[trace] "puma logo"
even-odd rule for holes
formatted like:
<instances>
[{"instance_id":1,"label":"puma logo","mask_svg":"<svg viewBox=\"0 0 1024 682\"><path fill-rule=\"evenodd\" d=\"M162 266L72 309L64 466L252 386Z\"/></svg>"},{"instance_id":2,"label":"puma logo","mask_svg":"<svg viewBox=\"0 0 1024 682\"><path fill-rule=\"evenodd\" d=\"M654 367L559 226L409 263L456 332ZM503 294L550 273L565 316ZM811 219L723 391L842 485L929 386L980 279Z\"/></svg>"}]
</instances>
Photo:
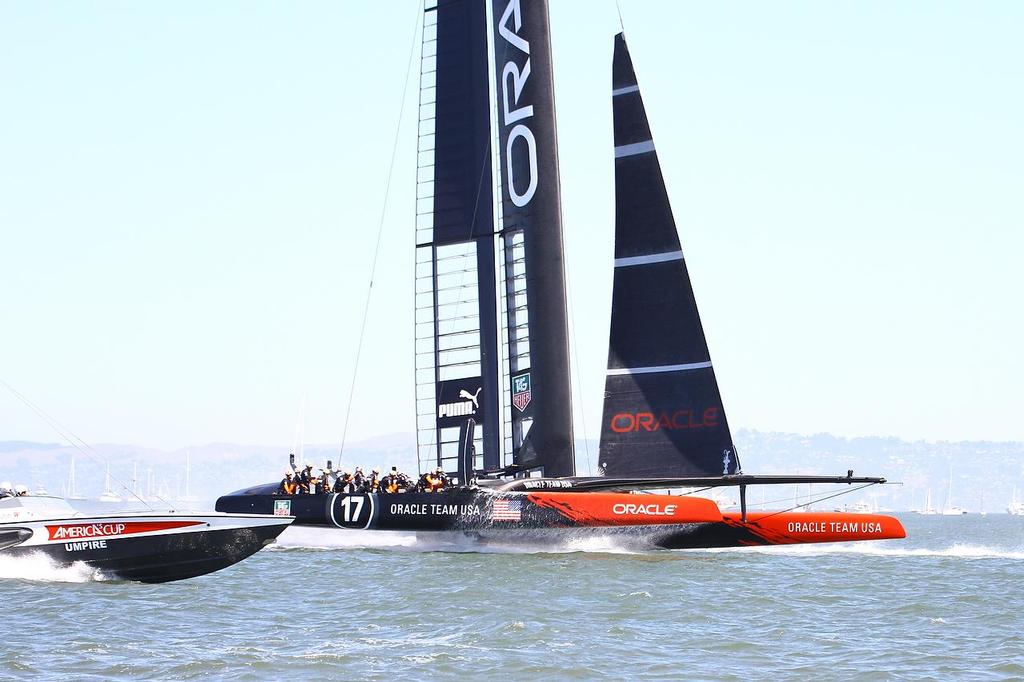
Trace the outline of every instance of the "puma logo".
<instances>
[{"instance_id":1,"label":"puma logo","mask_svg":"<svg viewBox=\"0 0 1024 682\"><path fill-rule=\"evenodd\" d=\"M476 394L471 394L467 391L463 389L460 392L459 397L472 401L475 409L479 409L478 397L481 391L482 391L482 387L479 387L475 393Z\"/></svg>"},{"instance_id":2,"label":"puma logo","mask_svg":"<svg viewBox=\"0 0 1024 682\"><path fill-rule=\"evenodd\" d=\"M470 416L475 415L479 407L479 396L482 391L482 386L473 394L464 389L460 389L458 398L459 402L445 403L438 404L438 419Z\"/></svg>"}]
</instances>

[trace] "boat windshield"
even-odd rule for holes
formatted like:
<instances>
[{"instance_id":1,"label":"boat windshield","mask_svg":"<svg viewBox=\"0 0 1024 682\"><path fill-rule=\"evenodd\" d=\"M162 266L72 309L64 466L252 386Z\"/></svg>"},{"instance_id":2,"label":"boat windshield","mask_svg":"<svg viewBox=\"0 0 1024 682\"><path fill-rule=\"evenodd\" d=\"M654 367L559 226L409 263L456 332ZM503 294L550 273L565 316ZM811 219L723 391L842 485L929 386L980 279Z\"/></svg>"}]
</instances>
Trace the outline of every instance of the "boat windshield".
<instances>
[{"instance_id":1,"label":"boat windshield","mask_svg":"<svg viewBox=\"0 0 1024 682\"><path fill-rule=\"evenodd\" d=\"M62 498L50 496L21 496L0 499L0 522L5 522L46 518L66 518L78 515L78 513L67 501Z\"/></svg>"}]
</instances>

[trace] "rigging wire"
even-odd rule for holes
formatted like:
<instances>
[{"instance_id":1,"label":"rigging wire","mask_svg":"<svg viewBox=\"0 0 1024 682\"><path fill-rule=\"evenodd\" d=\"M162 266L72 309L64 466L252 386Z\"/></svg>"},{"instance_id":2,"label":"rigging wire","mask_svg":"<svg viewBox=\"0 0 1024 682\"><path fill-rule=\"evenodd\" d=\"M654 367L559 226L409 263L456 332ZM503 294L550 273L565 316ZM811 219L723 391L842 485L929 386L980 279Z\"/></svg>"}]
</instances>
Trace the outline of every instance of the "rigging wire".
<instances>
[{"instance_id":1,"label":"rigging wire","mask_svg":"<svg viewBox=\"0 0 1024 682\"><path fill-rule=\"evenodd\" d=\"M877 484L878 483L867 483L845 490L841 490L830 495L824 496L806 504L799 504L789 508L771 513L761 517L759 520L766 519L784 513L789 512L796 508L803 507L837 497L859 491Z\"/></svg>"},{"instance_id":2,"label":"rigging wire","mask_svg":"<svg viewBox=\"0 0 1024 682\"><path fill-rule=\"evenodd\" d=\"M397 125L385 188L384 197L371 267L370 278L366 294L355 359L345 416L339 453L339 465L344 452L361 357L377 265L380 251L392 181L407 97L409 79L415 54L416 38L420 28L421 12L417 6L416 16L405 78L403 82L403 87Z\"/></svg>"},{"instance_id":3,"label":"rigging wire","mask_svg":"<svg viewBox=\"0 0 1024 682\"><path fill-rule=\"evenodd\" d=\"M573 356L571 364L575 369L577 379L575 383L578 389L580 412L580 420L583 433L584 450L588 476L592 475L592 460L589 448L588 433L586 422L586 411L584 403L585 392L583 382L583 374L580 368L580 356L578 348L576 329L576 318L574 310L571 282L571 278L567 272L565 277L570 318L572 323L570 331L573 347ZM568 257L563 252L563 260L566 264L565 270L571 272L571 268L568 267Z\"/></svg>"},{"instance_id":4,"label":"rigging wire","mask_svg":"<svg viewBox=\"0 0 1024 682\"><path fill-rule=\"evenodd\" d=\"M107 465L108 471L107 475L126 491L149 509L154 510L151 505L124 482L115 476L109 475L109 463L106 458L98 453L86 442L43 410L23 394L18 391L6 381L0 378L0 385L2 385L46 423L54 431L74 448L97 464ZM154 496L161 502L170 506L169 502L158 495Z\"/></svg>"},{"instance_id":5,"label":"rigging wire","mask_svg":"<svg viewBox=\"0 0 1024 682\"><path fill-rule=\"evenodd\" d=\"M623 34L625 33L624 24L622 16L621 6L619 0L615 0L616 10L617 10L620 27L620 29Z\"/></svg>"},{"instance_id":6,"label":"rigging wire","mask_svg":"<svg viewBox=\"0 0 1024 682\"><path fill-rule=\"evenodd\" d=\"M803 503L794 505L788 508L776 511L761 517L758 520L768 518L776 515L793 511L795 509L804 508L810 511L809 506L831 499L856 492L874 485L880 485L872 482L860 485L856 487L847 489L841 489L833 494L820 496ZM718 489L724 486L706 486L706 487L694 489L681 494L681 496L692 496L700 493ZM764 501L757 504L773 504L777 502L782 502L783 498ZM739 507L738 504L726 507L730 509ZM754 505L748 504L748 510Z\"/></svg>"}]
</instances>

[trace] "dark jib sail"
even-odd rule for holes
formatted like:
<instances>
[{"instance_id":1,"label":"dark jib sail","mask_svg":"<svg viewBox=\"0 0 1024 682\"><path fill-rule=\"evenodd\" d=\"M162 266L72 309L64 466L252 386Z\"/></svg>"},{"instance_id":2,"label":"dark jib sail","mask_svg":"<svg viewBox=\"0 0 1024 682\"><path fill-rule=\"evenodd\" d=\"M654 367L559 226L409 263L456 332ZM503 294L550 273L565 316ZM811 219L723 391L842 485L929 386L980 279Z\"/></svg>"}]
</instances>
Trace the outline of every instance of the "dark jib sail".
<instances>
[{"instance_id":1,"label":"dark jib sail","mask_svg":"<svg viewBox=\"0 0 1024 682\"><path fill-rule=\"evenodd\" d=\"M554 477L574 475L572 413L559 182L547 0L492 0L495 73L502 199L501 205L507 309L512 426L511 443L515 464Z\"/></svg>"},{"instance_id":2,"label":"dark jib sail","mask_svg":"<svg viewBox=\"0 0 1024 682\"><path fill-rule=\"evenodd\" d=\"M616 184L616 230L614 282L608 364L600 448L600 463L606 477L678 477L735 474L739 467L658 160L629 53L622 33L615 40L613 71L613 102Z\"/></svg>"}]
</instances>

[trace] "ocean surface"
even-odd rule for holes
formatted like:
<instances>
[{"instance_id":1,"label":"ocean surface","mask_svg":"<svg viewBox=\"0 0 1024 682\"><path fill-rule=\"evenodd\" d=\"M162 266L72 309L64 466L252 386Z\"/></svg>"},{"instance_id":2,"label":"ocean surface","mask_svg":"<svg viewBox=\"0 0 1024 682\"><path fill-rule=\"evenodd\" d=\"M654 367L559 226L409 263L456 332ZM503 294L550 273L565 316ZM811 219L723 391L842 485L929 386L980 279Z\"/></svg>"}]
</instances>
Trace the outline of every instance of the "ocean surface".
<instances>
[{"instance_id":1,"label":"ocean surface","mask_svg":"<svg viewBox=\"0 0 1024 682\"><path fill-rule=\"evenodd\" d=\"M85 567L53 568L40 559L0 560L0 601L3 605L0 679L94 679L473 678L546 679L1024 679L1024 518L1002 515L946 517L904 514L906 541L759 549L632 552L579 540L562 546L478 551L459 543L407 535L292 528L272 547L227 570L188 581L154 586L106 580Z\"/></svg>"}]
</instances>

